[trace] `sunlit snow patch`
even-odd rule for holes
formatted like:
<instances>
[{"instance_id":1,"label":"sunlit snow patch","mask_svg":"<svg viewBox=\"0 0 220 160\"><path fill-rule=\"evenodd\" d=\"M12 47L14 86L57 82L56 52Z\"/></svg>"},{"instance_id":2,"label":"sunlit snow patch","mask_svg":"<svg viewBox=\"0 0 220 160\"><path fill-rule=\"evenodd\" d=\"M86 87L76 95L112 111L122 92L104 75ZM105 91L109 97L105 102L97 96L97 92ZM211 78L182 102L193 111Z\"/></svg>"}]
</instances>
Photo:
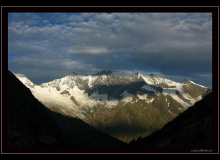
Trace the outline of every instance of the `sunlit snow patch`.
<instances>
[{"instance_id":1,"label":"sunlit snow patch","mask_svg":"<svg viewBox=\"0 0 220 160\"><path fill-rule=\"evenodd\" d=\"M126 91L128 90L125 91L121 94L119 95L123 97L121 101L123 104L124 105L132 101L132 100L134 96L134 94L131 94Z\"/></svg>"},{"instance_id":2,"label":"sunlit snow patch","mask_svg":"<svg viewBox=\"0 0 220 160\"><path fill-rule=\"evenodd\" d=\"M152 91L155 92L156 95L159 95L161 93L150 86L149 85L145 85L140 88L148 91Z\"/></svg>"}]
</instances>

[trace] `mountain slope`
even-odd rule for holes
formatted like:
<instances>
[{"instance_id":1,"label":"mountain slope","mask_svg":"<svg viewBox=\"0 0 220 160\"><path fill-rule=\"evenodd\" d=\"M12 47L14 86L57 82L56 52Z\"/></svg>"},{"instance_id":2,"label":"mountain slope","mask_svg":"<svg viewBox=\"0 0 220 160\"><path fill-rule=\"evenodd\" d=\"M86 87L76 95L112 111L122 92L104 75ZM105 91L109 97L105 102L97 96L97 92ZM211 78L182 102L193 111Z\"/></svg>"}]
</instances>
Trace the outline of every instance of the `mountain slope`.
<instances>
[{"instance_id":1,"label":"mountain slope","mask_svg":"<svg viewBox=\"0 0 220 160\"><path fill-rule=\"evenodd\" d=\"M53 112L47 108L36 99L32 94L30 90L26 87L8 70L8 139L8 146L11 147L76 147L118 147L126 145L125 143L104 133L103 133L82 121L82 120L75 118L64 116L58 113Z\"/></svg>"},{"instance_id":2,"label":"mountain slope","mask_svg":"<svg viewBox=\"0 0 220 160\"><path fill-rule=\"evenodd\" d=\"M141 147L139 146L146 147L205 147L212 147L212 93L210 93L201 100L197 102L193 106L189 108L170 122L165 125L162 129L157 132L156 132L151 135L144 138L140 138L135 141L135 140L132 141L129 145L129 146L134 147Z\"/></svg>"},{"instance_id":3,"label":"mountain slope","mask_svg":"<svg viewBox=\"0 0 220 160\"><path fill-rule=\"evenodd\" d=\"M24 83L24 77L17 76L31 91L34 96L47 107L66 115L79 118L102 131L120 139L126 142L130 142L132 139L148 135L154 131L160 129L165 124L170 121L186 109L202 98L210 89L188 80L184 83L180 83L153 75L143 75L138 72L134 75L130 77L117 77L110 71L103 70L101 72L87 76L79 75L73 72L63 78L54 80L40 85L27 85L27 79Z\"/></svg>"}]
</instances>

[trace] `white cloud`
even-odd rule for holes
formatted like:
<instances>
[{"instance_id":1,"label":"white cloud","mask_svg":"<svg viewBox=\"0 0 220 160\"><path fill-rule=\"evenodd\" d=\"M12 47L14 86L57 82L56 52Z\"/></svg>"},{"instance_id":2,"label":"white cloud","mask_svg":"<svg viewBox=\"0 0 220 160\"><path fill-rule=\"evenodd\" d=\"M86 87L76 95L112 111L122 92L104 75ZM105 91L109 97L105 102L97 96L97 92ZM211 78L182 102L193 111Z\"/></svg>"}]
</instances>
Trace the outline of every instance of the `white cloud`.
<instances>
[{"instance_id":1,"label":"white cloud","mask_svg":"<svg viewBox=\"0 0 220 160\"><path fill-rule=\"evenodd\" d=\"M78 49L76 49L80 47L73 48L73 46L71 49L67 49L67 53L72 54L89 54L100 55L109 53L110 51L104 47L90 47L82 46L82 48Z\"/></svg>"},{"instance_id":2,"label":"white cloud","mask_svg":"<svg viewBox=\"0 0 220 160\"><path fill-rule=\"evenodd\" d=\"M185 18L179 22L177 21L179 19L178 14L160 14L146 14L114 13L110 14L104 13L84 13L82 14L73 14L66 18L68 20L72 20L67 23L44 26L32 26L25 25L21 22L17 21L16 24L10 23L9 28L9 38L10 38L19 34L23 36L18 38L25 43L34 40L42 41L46 39L50 40L47 47L51 49L58 50L58 48L67 52L68 53L78 53L83 52L87 54L98 54L105 53L103 54L111 53L110 50L112 51L135 52L152 52L161 51L168 48L186 46L199 47L199 44L204 44L203 39L197 39L199 38L191 28L202 30L209 28L211 26L210 22L197 23L193 22L191 25ZM87 48L73 49L73 46L79 45L85 43ZM98 23L101 21L104 22L112 22L106 25ZM187 30L187 33L178 31L180 29ZM175 20L170 20L173 15ZM44 19L43 22L49 22L48 20ZM81 21L86 18L87 18L87 21ZM164 16L164 20L160 18ZM165 48L158 49L163 46ZM158 44L163 44L159 46Z\"/></svg>"},{"instance_id":3,"label":"white cloud","mask_svg":"<svg viewBox=\"0 0 220 160\"><path fill-rule=\"evenodd\" d=\"M116 70L112 70L113 74L117 75L115 76L124 77L128 77L132 76L137 72L129 70L124 70L114 69Z\"/></svg>"},{"instance_id":4,"label":"white cloud","mask_svg":"<svg viewBox=\"0 0 220 160\"><path fill-rule=\"evenodd\" d=\"M65 59L59 62L61 63L57 65L59 65L65 69L70 70L68 69L73 69L77 71L78 70L83 70L81 69L87 70L88 68L92 68L94 67L90 64L87 64L83 62L79 61L72 60L68 59Z\"/></svg>"},{"instance_id":5,"label":"white cloud","mask_svg":"<svg viewBox=\"0 0 220 160\"><path fill-rule=\"evenodd\" d=\"M130 66L138 69L155 68L164 73L170 72L175 73L184 74L188 71L193 72L201 70L200 74L204 74L201 68L210 68L211 58L204 58L211 55L212 49L212 15L208 13L122 13L64 13L49 14L45 13L32 13L28 14L18 13L16 14L9 14L8 33L8 47L9 55L16 53L20 58L17 62L13 61L11 64L21 62L23 57L33 59L33 63L24 60L20 66L25 64L30 66L49 68L56 68L60 67L69 70L75 67L78 71L86 72L100 70L103 67L111 67L114 69L118 67L117 74L126 75L133 74L133 71L127 71L128 68L122 66ZM99 57L100 66L98 65L96 57ZM206 59L206 65L209 67L203 67ZM190 65L194 69L187 69ZM106 61L108 58L113 61ZM112 57L116 55L118 59ZM41 62L37 60L45 59ZM65 60L70 58L70 62ZM85 71L87 66L89 71ZM85 67L78 67L84 65Z\"/></svg>"},{"instance_id":6,"label":"white cloud","mask_svg":"<svg viewBox=\"0 0 220 160\"><path fill-rule=\"evenodd\" d=\"M74 23L81 22L83 21L83 18L75 14L73 14L69 16L68 19L68 20L72 21L70 23L74 24L72 23L76 22Z\"/></svg>"},{"instance_id":7,"label":"white cloud","mask_svg":"<svg viewBox=\"0 0 220 160\"><path fill-rule=\"evenodd\" d=\"M95 18L101 22L106 23L112 23L113 22L115 17L113 16L115 15L111 14L104 13L102 14L97 14Z\"/></svg>"}]
</instances>

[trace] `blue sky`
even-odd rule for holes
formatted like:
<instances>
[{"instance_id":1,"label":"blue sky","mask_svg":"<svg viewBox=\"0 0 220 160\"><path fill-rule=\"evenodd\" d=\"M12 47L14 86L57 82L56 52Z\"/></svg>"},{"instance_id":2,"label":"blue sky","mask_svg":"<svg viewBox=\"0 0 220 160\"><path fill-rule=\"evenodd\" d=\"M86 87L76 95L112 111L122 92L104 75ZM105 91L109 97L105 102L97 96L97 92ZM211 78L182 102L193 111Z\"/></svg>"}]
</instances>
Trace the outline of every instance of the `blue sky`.
<instances>
[{"instance_id":1,"label":"blue sky","mask_svg":"<svg viewBox=\"0 0 220 160\"><path fill-rule=\"evenodd\" d=\"M50 81L54 79L61 78L67 75L71 72L75 72L82 75L87 75L96 73L104 69L110 70L116 75L121 77L134 75L137 71L145 75L152 73L178 82L183 82L189 79L197 83L212 88L212 13L8 13L8 69L14 73L18 73L23 74L36 84Z\"/></svg>"}]
</instances>

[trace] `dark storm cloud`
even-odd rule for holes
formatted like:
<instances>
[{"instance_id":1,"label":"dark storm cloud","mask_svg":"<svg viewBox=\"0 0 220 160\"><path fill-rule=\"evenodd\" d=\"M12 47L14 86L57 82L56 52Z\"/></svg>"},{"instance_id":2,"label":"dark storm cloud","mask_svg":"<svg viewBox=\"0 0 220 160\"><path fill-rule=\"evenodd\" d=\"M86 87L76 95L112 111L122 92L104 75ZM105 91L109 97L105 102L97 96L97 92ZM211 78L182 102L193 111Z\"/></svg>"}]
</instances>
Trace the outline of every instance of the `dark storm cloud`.
<instances>
[{"instance_id":1,"label":"dark storm cloud","mask_svg":"<svg viewBox=\"0 0 220 160\"><path fill-rule=\"evenodd\" d=\"M211 51L208 50L204 48L200 48L204 50L187 50L189 49L181 50L175 50L165 51L161 53L150 53L146 55L142 54L137 55L139 56L134 56L129 58L129 62L130 64L134 64L139 67L146 70L149 68L159 69L162 73L167 74L173 74L184 75L186 76L192 73L201 73L210 72L212 69L212 60Z\"/></svg>"},{"instance_id":2,"label":"dark storm cloud","mask_svg":"<svg viewBox=\"0 0 220 160\"><path fill-rule=\"evenodd\" d=\"M118 75L129 76L137 71L141 71L146 74L151 71L157 71L159 76L170 77L174 80L196 79L199 84L211 86L212 56L212 15L209 13L109 13L28 13L15 13L9 14L8 33L9 68L14 69L11 71L22 73L29 77L37 78L42 77L55 77L59 78L72 71L84 75L92 74L103 69L111 70ZM199 81L199 77L207 80Z\"/></svg>"}]
</instances>

